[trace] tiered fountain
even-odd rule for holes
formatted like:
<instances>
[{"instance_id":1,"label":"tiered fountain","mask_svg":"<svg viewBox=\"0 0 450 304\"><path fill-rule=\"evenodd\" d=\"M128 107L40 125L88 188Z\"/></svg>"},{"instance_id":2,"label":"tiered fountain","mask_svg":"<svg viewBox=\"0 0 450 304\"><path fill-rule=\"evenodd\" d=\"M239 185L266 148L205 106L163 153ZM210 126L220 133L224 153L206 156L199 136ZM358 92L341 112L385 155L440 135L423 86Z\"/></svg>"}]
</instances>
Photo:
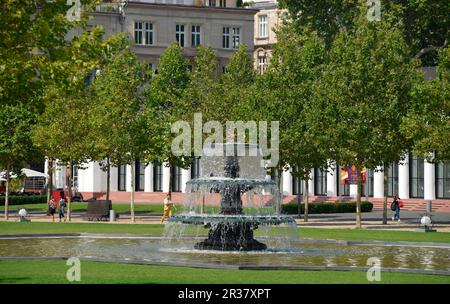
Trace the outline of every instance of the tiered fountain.
<instances>
[{"instance_id":1,"label":"tiered fountain","mask_svg":"<svg viewBox=\"0 0 450 304\"><path fill-rule=\"evenodd\" d=\"M254 238L254 231L261 225L265 226L286 224L295 225L295 221L292 217L280 214L280 197L279 190L275 182L266 177L266 173L262 161L261 152L256 145L240 144L221 144L208 149L204 149L202 158L200 160L201 167L200 177L187 182L186 193L185 212L172 217L169 221L175 223L202 225L209 229L208 238L195 244L194 248L199 250L246 251L265 250L267 246ZM215 199L220 207L217 213L205 211ZM244 205L251 214L244 214ZM211 156L215 154L225 156ZM242 203L244 197L246 204Z\"/></svg>"}]
</instances>

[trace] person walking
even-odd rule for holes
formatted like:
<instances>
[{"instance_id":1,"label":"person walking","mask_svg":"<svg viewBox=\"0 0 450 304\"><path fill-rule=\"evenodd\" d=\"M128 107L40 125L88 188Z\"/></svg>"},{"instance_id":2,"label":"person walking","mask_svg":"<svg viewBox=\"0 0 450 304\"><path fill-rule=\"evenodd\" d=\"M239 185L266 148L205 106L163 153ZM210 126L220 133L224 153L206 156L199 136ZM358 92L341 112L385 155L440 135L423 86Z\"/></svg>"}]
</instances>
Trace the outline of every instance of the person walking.
<instances>
[{"instance_id":1,"label":"person walking","mask_svg":"<svg viewBox=\"0 0 450 304\"><path fill-rule=\"evenodd\" d=\"M51 196L51 198L48 204L48 211L47 215L51 215L52 217L52 222L56 221L55 220L54 214L55 214L57 206L57 204L53 196Z\"/></svg>"},{"instance_id":2,"label":"person walking","mask_svg":"<svg viewBox=\"0 0 450 304\"><path fill-rule=\"evenodd\" d=\"M171 198L169 194L168 193L166 197L164 200L164 212L162 217L161 218L161 224L163 224L165 220L166 217L171 217L172 215L172 209L176 209L176 208L171 200Z\"/></svg>"},{"instance_id":3,"label":"person walking","mask_svg":"<svg viewBox=\"0 0 450 304\"><path fill-rule=\"evenodd\" d=\"M61 197L58 203L59 209L59 222L61 222L61 219L64 218L64 222L66 222L65 213L66 203L64 197Z\"/></svg>"},{"instance_id":4,"label":"person walking","mask_svg":"<svg viewBox=\"0 0 450 304\"><path fill-rule=\"evenodd\" d=\"M391 205L391 209L396 212L392 218L393 221L397 220L398 222L402 221L400 219L400 210L402 206L403 208L403 204L399 199L398 195L396 195L395 194L394 199Z\"/></svg>"}]
</instances>

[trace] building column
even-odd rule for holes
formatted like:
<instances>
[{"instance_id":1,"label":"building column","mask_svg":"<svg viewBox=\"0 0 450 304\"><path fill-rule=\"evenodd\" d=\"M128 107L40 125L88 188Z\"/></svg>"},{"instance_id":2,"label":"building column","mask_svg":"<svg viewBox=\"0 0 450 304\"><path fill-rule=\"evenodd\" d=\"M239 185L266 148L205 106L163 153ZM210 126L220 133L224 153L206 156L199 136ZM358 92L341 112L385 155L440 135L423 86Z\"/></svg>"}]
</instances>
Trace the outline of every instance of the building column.
<instances>
[{"instance_id":1,"label":"building column","mask_svg":"<svg viewBox=\"0 0 450 304\"><path fill-rule=\"evenodd\" d=\"M282 179L283 195L292 195L292 180L291 169L290 167L288 171L283 170L282 173Z\"/></svg>"},{"instance_id":2,"label":"building column","mask_svg":"<svg viewBox=\"0 0 450 304\"><path fill-rule=\"evenodd\" d=\"M150 163L145 167L144 175L145 174L144 192L153 192L153 165L154 164Z\"/></svg>"},{"instance_id":3,"label":"building column","mask_svg":"<svg viewBox=\"0 0 450 304\"><path fill-rule=\"evenodd\" d=\"M127 192L131 192L132 190L132 170L131 165L126 165L126 190Z\"/></svg>"},{"instance_id":4,"label":"building column","mask_svg":"<svg viewBox=\"0 0 450 304\"><path fill-rule=\"evenodd\" d=\"M310 174L310 178L308 183L309 185L308 190L308 194L309 196L313 196L315 195L314 190L314 169L312 169Z\"/></svg>"},{"instance_id":5,"label":"building column","mask_svg":"<svg viewBox=\"0 0 450 304\"><path fill-rule=\"evenodd\" d=\"M169 167L167 162L164 162L162 165L162 191L165 192L169 192L170 176L170 167Z\"/></svg>"},{"instance_id":6,"label":"building column","mask_svg":"<svg viewBox=\"0 0 450 304\"><path fill-rule=\"evenodd\" d=\"M181 188L182 193L185 193L186 191L186 184L191 178L191 170L190 168L188 169L181 169L181 175L182 173L181 180L182 190Z\"/></svg>"},{"instance_id":7,"label":"building column","mask_svg":"<svg viewBox=\"0 0 450 304\"><path fill-rule=\"evenodd\" d=\"M436 198L435 185L436 185L435 180L435 164L431 163L429 163L425 158L424 163L424 199L427 200L435 200Z\"/></svg>"},{"instance_id":8,"label":"building column","mask_svg":"<svg viewBox=\"0 0 450 304\"><path fill-rule=\"evenodd\" d=\"M404 199L409 199L409 154L407 153L405 157L405 160L398 164L398 187L399 189L398 194L399 198Z\"/></svg>"},{"instance_id":9,"label":"building column","mask_svg":"<svg viewBox=\"0 0 450 304\"><path fill-rule=\"evenodd\" d=\"M373 191L374 196L372 197L377 198L384 198L384 171L380 170L384 167L378 166L374 171L374 179L373 184L374 182L374 193Z\"/></svg>"},{"instance_id":10,"label":"building column","mask_svg":"<svg viewBox=\"0 0 450 304\"><path fill-rule=\"evenodd\" d=\"M331 197L332 196L337 196L337 174L336 165L332 163L330 163L330 167L327 172L327 196Z\"/></svg>"}]
</instances>

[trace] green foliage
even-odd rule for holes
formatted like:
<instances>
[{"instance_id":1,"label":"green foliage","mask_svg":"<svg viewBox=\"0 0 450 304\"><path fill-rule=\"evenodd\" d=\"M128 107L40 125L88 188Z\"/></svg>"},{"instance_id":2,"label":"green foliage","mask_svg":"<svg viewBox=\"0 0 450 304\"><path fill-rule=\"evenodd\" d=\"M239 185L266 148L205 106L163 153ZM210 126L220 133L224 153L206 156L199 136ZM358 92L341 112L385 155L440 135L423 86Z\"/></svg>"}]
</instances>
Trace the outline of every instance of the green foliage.
<instances>
[{"instance_id":1,"label":"green foliage","mask_svg":"<svg viewBox=\"0 0 450 304\"><path fill-rule=\"evenodd\" d=\"M414 141L414 145L412 150L415 155L419 155L431 161L450 161L450 60L450 47L440 50L437 78L427 81L422 81L416 84L411 94L412 106L406 117L403 117L401 129L402 133L408 138Z\"/></svg>"},{"instance_id":2,"label":"green foliage","mask_svg":"<svg viewBox=\"0 0 450 304\"><path fill-rule=\"evenodd\" d=\"M47 196L45 195L33 195L29 196L9 196L8 199L8 205L17 205L36 204L46 204L47 200ZM0 196L0 205L4 206L5 202L5 198L4 196Z\"/></svg>"},{"instance_id":3,"label":"green foliage","mask_svg":"<svg viewBox=\"0 0 450 304\"><path fill-rule=\"evenodd\" d=\"M36 151L34 148L31 137L32 131L32 127L35 122L35 115L21 105L2 105L0 108L0 168L9 170L20 174L20 171L25 163L34 159L37 155Z\"/></svg>"},{"instance_id":4,"label":"green foliage","mask_svg":"<svg viewBox=\"0 0 450 304\"><path fill-rule=\"evenodd\" d=\"M92 85L92 97L95 102L90 108L92 112L92 125L96 140L94 159L101 161L108 157L111 164L116 165L130 164L144 155L151 146L148 145L148 130L147 119L142 108L143 104L142 92L148 76L145 65L138 62L136 56L125 42L126 37L121 37L122 41L118 41L119 47L108 58L103 68L96 77Z\"/></svg>"},{"instance_id":5,"label":"green foliage","mask_svg":"<svg viewBox=\"0 0 450 304\"><path fill-rule=\"evenodd\" d=\"M330 58L319 81L315 85L315 101L310 108L313 114L307 117L313 121L312 126L317 130L318 138L327 151L329 159L333 159L342 164L355 165L360 169L364 167L373 168L381 164L399 160L411 143L400 134L400 125L410 106L409 92L416 78L416 63L408 56L409 50L403 40L401 31L385 22L367 22L363 9L355 30L352 34L344 30L338 35L331 50Z\"/></svg>"},{"instance_id":6,"label":"green foliage","mask_svg":"<svg viewBox=\"0 0 450 304\"><path fill-rule=\"evenodd\" d=\"M311 214L342 213L354 213L356 210L356 202L341 202L336 202L310 203L308 205L308 213ZM298 214L298 202L290 202L286 204L282 204L282 212L286 214ZM373 208L373 203L365 201L361 203L361 212L371 212ZM301 205L301 214L303 214L305 209L305 205L303 202Z\"/></svg>"},{"instance_id":7,"label":"green foliage","mask_svg":"<svg viewBox=\"0 0 450 304\"><path fill-rule=\"evenodd\" d=\"M443 46L448 41L450 25L450 20L447 15L450 9L450 3L446 0L411 0L405 1L381 0L381 20L392 25L399 23L404 24L403 39L410 48L410 56L420 55L423 62L429 64L435 62L436 57L435 48ZM313 0L279 0L280 7L288 10L289 17L299 32L306 28L311 28L318 32L319 37L324 39L329 49L332 45L334 40L341 30L351 32L356 29L355 19L359 13L359 7L368 5L366 0L327 0L318 2Z\"/></svg>"}]
</instances>

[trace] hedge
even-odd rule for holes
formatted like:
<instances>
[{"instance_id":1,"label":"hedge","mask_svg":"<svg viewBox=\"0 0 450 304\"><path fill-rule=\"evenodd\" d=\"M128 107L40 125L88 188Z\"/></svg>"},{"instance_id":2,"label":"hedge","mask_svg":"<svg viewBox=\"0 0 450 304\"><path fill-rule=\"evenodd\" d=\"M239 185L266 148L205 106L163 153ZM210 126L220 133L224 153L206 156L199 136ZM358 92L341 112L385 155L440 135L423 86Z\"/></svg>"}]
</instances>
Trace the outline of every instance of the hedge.
<instances>
[{"instance_id":1,"label":"hedge","mask_svg":"<svg viewBox=\"0 0 450 304\"><path fill-rule=\"evenodd\" d=\"M10 196L8 197L8 201L9 205L16 205L35 204L46 204L47 202L47 196L45 195L32 195L30 196ZM4 206L5 202L5 196L0 196L0 205Z\"/></svg>"},{"instance_id":2,"label":"hedge","mask_svg":"<svg viewBox=\"0 0 450 304\"><path fill-rule=\"evenodd\" d=\"M356 202L318 202L314 203L308 203L308 213L311 214L336 213L352 213L356 212ZM289 214L298 214L298 202L290 202L282 205L282 213ZM361 212L371 212L373 208L373 204L371 202L363 201L361 204ZM304 214L304 203L301 203L301 214Z\"/></svg>"}]
</instances>

